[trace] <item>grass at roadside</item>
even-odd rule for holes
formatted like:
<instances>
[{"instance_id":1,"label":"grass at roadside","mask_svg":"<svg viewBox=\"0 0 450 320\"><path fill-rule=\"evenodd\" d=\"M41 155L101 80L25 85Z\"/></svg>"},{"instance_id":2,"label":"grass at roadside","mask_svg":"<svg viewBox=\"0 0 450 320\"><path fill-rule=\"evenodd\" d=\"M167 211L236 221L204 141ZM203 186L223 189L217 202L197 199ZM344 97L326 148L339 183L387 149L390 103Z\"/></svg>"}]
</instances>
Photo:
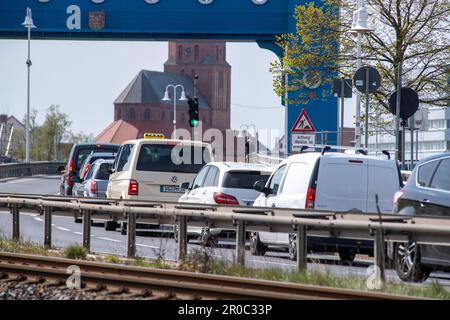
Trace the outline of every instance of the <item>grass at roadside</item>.
<instances>
[{"instance_id":1,"label":"grass at roadside","mask_svg":"<svg viewBox=\"0 0 450 320\"><path fill-rule=\"evenodd\" d=\"M121 258L114 255L99 255L96 257L88 256L87 250L81 246L77 245L73 245L63 250L48 249L37 244L27 241L14 241L0 236L0 251L64 257L74 259L92 259L105 262L151 268L170 269L243 277L314 285L343 288L355 290L368 290L365 278L351 275L346 277L336 276L328 272L318 271L310 271L303 273L293 271L278 269L253 269L230 263L214 257L211 249L204 248L192 250L185 260L177 264L168 262L163 259L146 259L142 258L130 259ZM381 292L402 295L406 295L438 299L450 299L450 292L436 282L426 286L420 286L403 283L397 283L387 282Z\"/></svg>"},{"instance_id":2,"label":"grass at roadside","mask_svg":"<svg viewBox=\"0 0 450 320\"><path fill-rule=\"evenodd\" d=\"M44 247L34 243L30 241L26 241L22 240L18 241L10 239L0 236L0 251L7 252L13 252L30 254L45 255L51 255L48 249Z\"/></svg>"}]
</instances>

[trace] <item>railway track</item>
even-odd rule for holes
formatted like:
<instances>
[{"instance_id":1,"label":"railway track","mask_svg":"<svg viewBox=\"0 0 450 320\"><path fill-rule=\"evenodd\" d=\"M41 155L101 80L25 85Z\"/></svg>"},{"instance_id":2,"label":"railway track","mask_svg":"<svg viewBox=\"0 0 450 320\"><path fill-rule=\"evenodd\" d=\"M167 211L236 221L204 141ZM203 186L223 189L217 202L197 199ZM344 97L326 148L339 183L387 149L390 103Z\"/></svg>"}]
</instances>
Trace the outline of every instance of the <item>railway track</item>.
<instances>
[{"instance_id":1,"label":"railway track","mask_svg":"<svg viewBox=\"0 0 450 320\"><path fill-rule=\"evenodd\" d=\"M206 300L217 299L299 299L303 300L318 299L373 299L378 300L413 299L413 297L399 296L377 292L359 291L271 281L216 275L170 270L146 268L52 257L10 253L0 253L0 282L14 282L41 285L43 289L53 287L66 288L66 279L70 276L67 272L68 267L74 265L79 266L81 273L81 292L95 292L104 296L113 295L120 295L124 298L167 299L202 299Z\"/></svg>"}]
</instances>

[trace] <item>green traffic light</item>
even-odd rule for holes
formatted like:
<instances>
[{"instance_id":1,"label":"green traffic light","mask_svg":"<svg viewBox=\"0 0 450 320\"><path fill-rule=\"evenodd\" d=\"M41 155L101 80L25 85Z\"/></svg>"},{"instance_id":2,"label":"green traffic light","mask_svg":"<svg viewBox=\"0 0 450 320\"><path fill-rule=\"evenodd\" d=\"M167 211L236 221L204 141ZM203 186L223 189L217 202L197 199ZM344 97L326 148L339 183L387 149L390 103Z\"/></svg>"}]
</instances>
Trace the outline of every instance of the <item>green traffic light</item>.
<instances>
[{"instance_id":1,"label":"green traffic light","mask_svg":"<svg viewBox=\"0 0 450 320\"><path fill-rule=\"evenodd\" d=\"M198 120L192 119L190 121L190 126L193 127L197 126L198 124Z\"/></svg>"}]
</instances>

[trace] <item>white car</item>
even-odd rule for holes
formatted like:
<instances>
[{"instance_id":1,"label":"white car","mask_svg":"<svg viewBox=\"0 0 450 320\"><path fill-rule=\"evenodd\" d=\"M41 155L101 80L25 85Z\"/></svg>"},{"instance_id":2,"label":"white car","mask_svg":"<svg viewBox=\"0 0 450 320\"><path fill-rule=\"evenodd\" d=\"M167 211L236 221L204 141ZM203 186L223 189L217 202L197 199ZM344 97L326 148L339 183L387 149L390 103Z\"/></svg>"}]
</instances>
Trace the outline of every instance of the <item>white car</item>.
<instances>
[{"instance_id":1,"label":"white car","mask_svg":"<svg viewBox=\"0 0 450 320\"><path fill-rule=\"evenodd\" d=\"M261 164L222 162L212 162L203 167L189 186L187 192L177 201L186 203L205 204L252 206L254 201L261 193L253 189L256 181L267 181L273 171L274 167ZM198 237L205 246L217 240L217 236L224 230L220 229L210 229L198 227L188 227L188 237ZM186 183L183 187L187 187Z\"/></svg>"},{"instance_id":2,"label":"white car","mask_svg":"<svg viewBox=\"0 0 450 320\"><path fill-rule=\"evenodd\" d=\"M198 141L164 139L154 138L149 134L150 138L126 141L121 145L114 162L106 193L108 198L132 200L167 201L176 202L185 191L180 187L181 182L192 181L201 168L207 163L211 161L213 156L210 144ZM117 222L109 221L105 224L107 230L112 231L117 228ZM126 222L121 222L121 233L126 234ZM166 226L160 226L139 224L139 227L154 228Z\"/></svg>"},{"instance_id":3,"label":"white car","mask_svg":"<svg viewBox=\"0 0 450 320\"><path fill-rule=\"evenodd\" d=\"M323 153L311 152L291 156L280 163L267 183L258 182L254 188L263 193L254 202L255 207L277 207L340 212L351 211L365 213L377 213L375 195L378 194L380 213L391 213L393 208L393 196L403 185L399 169L394 160L381 159L358 154L349 154L333 152ZM322 252L331 251L338 251L342 260L347 261L352 261L357 253L363 253L372 254L373 248L372 241L318 237L308 237L308 250ZM294 234L261 232L251 234L250 243L252 255L263 255L269 246L288 247L291 260L296 258L296 240Z\"/></svg>"}]
</instances>

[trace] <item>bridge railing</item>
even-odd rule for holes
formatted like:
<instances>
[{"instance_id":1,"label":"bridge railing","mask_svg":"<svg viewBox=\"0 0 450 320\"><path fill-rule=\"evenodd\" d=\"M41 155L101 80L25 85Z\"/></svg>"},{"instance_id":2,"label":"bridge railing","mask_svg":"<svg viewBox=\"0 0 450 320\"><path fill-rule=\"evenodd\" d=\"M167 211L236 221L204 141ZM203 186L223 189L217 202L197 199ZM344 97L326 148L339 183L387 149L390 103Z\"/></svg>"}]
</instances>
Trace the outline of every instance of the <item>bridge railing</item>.
<instances>
[{"instance_id":1,"label":"bridge railing","mask_svg":"<svg viewBox=\"0 0 450 320\"><path fill-rule=\"evenodd\" d=\"M385 261L385 248L386 240L390 243L411 241L421 244L434 244L450 246L450 220L442 217L420 217L389 214L363 214L355 212L340 212L312 211L296 209L206 205L156 201L143 201L35 195L0 194L0 207L8 207L12 217L12 235L14 239L20 239L20 212L33 212L44 216L44 244L50 247L52 243L52 216L70 216L83 219L83 244L89 251L91 240L91 219L122 221L127 223L127 253L130 258L136 255L136 223L142 223L174 225L178 227L178 258L183 259L187 254L187 244L188 240L187 229L188 225L229 230L236 230L236 263L245 264L245 235L247 231L265 231L296 234L297 266L299 270L306 270L307 236L340 238L345 239L370 240L374 242L374 261L383 273Z\"/></svg>"},{"instance_id":2,"label":"bridge railing","mask_svg":"<svg viewBox=\"0 0 450 320\"><path fill-rule=\"evenodd\" d=\"M64 166L67 163L63 162L32 162L28 163L16 163L0 164L0 179L6 178L17 177L29 176L43 174L47 175L48 174L57 174L57 168L62 165Z\"/></svg>"}]
</instances>

